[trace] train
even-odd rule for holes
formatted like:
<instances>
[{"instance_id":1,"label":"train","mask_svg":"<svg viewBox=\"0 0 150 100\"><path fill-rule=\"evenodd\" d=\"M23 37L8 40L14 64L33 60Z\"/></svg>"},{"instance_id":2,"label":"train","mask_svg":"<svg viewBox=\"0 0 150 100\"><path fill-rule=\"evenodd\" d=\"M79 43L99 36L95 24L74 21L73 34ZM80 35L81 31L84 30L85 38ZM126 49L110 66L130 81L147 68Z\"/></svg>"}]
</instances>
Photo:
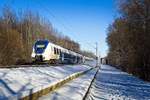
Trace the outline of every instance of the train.
<instances>
[{"instance_id":1,"label":"train","mask_svg":"<svg viewBox=\"0 0 150 100\"><path fill-rule=\"evenodd\" d=\"M31 55L33 63L34 62L47 62L51 64L62 63L64 64L65 63L73 64L82 63L86 60L84 59L91 59L80 54L75 52L62 47L51 42L47 40L38 40L34 43L32 53Z\"/></svg>"}]
</instances>

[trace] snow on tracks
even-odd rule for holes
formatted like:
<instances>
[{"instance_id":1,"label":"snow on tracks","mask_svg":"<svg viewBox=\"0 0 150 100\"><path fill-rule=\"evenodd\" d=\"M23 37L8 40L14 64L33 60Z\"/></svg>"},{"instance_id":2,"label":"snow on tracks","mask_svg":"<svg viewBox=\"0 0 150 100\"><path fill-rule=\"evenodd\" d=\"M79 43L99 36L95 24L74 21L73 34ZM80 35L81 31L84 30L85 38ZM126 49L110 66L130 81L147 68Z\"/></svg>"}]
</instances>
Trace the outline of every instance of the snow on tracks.
<instances>
[{"instance_id":1,"label":"snow on tracks","mask_svg":"<svg viewBox=\"0 0 150 100\"><path fill-rule=\"evenodd\" d=\"M75 77L73 76L81 74L84 72L91 69L91 67L84 65L65 65L67 66L43 67L36 67L20 68L4 69L6 68L0 69L0 99L16 99L24 97L43 89L44 89L53 85L56 84L64 79L69 78L69 76ZM43 90L42 92L44 92Z\"/></svg>"},{"instance_id":2,"label":"snow on tracks","mask_svg":"<svg viewBox=\"0 0 150 100\"><path fill-rule=\"evenodd\" d=\"M101 68L98 73L95 80L92 85L92 87L88 96L86 99L87 100L150 100L150 83L146 82L143 81L138 78L131 75L127 73L121 71L113 67L106 65L102 65Z\"/></svg>"},{"instance_id":3,"label":"snow on tracks","mask_svg":"<svg viewBox=\"0 0 150 100\"><path fill-rule=\"evenodd\" d=\"M83 100L84 96L85 96L88 89L95 75L97 70L99 69L97 68L94 69L89 71L85 74L84 75L77 78L67 83L60 88L59 88L52 92L39 98L39 100Z\"/></svg>"}]
</instances>

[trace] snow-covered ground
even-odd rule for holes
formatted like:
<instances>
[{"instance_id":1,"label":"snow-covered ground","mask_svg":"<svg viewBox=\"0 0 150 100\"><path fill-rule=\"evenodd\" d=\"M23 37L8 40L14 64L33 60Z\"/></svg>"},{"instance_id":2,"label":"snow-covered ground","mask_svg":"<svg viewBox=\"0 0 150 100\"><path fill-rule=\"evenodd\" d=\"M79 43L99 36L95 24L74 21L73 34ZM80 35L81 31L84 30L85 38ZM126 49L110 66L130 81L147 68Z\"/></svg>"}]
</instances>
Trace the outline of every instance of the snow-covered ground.
<instances>
[{"instance_id":1,"label":"snow-covered ground","mask_svg":"<svg viewBox=\"0 0 150 100\"><path fill-rule=\"evenodd\" d=\"M133 76L119 70L113 67L106 65L102 65L101 68L98 73L96 77L96 80L93 82L92 87L90 90L89 94L86 99L89 100L150 100L150 83L146 82L143 81Z\"/></svg>"},{"instance_id":2,"label":"snow-covered ground","mask_svg":"<svg viewBox=\"0 0 150 100\"><path fill-rule=\"evenodd\" d=\"M84 65L67 65L63 66L59 66L39 67L35 67L19 68L5 69L7 68L0 69L0 100L9 99L7 98L11 99L15 97L13 96L22 97L29 94L29 93L33 91L37 91L49 86L59 81L60 80L65 78L70 75L75 74L73 73L85 71L91 68L91 67Z\"/></svg>"},{"instance_id":3,"label":"snow-covered ground","mask_svg":"<svg viewBox=\"0 0 150 100\"><path fill-rule=\"evenodd\" d=\"M83 98L88 89L88 86L89 88L91 82L94 77L95 73L96 73L97 69L94 69L90 71L82 76L79 77L71 81L60 88L57 89L53 92L41 97L41 98L38 99L40 100L83 100Z\"/></svg>"}]
</instances>

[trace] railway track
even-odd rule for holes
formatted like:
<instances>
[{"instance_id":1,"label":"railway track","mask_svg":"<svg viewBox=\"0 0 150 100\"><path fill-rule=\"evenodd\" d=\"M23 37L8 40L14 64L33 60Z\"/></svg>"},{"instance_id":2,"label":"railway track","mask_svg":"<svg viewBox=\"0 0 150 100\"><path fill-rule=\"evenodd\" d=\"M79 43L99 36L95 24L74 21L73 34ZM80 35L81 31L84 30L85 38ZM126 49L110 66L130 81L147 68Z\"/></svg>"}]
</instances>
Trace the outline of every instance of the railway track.
<instances>
[{"instance_id":1,"label":"railway track","mask_svg":"<svg viewBox=\"0 0 150 100\"><path fill-rule=\"evenodd\" d=\"M68 64L50 64L42 63L44 64L40 63L37 64L33 63L29 63L27 64L15 65L11 65L7 66L9 65L5 66L0 66L0 68L16 68L27 67L25 68L32 67L42 67L55 66L53 67L58 66L63 66Z\"/></svg>"},{"instance_id":2,"label":"railway track","mask_svg":"<svg viewBox=\"0 0 150 100\"><path fill-rule=\"evenodd\" d=\"M19 68L24 67L22 68L35 67L48 67L53 66L54 67L59 66L72 65L80 65L78 64L54 64L40 63L36 63L38 64L32 63L29 63L25 64L15 65L11 65L7 66L9 65L5 66L0 66L0 68ZM84 64L89 66L93 67L92 66L88 64Z\"/></svg>"},{"instance_id":3,"label":"railway track","mask_svg":"<svg viewBox=\"0 0 150 100\"><path fill-rule=\"evenodd\" d=\"M90 93L90 89L91 89L94 82L99 71L100 67L101 66L99 66L94 76L94 77L91 82L89 87L88 88L88 89L84 97L83 96L83 100L87 100L87 98Z\"/></svg>"}]
</instances>

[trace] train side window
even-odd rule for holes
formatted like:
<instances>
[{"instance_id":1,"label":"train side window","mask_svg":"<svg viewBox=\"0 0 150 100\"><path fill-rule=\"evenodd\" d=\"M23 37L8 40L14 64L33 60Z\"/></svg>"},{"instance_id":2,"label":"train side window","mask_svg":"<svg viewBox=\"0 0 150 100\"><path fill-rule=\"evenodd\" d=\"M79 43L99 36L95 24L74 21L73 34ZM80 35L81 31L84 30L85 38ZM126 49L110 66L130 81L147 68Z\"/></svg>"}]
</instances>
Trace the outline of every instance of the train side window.
<instances>
[{"instance_id":1,"label":"train side window","mask_svg":"<svg viewBox=\"0 0 150 100\"><path fill-rule=\"evenodd\" d=\"M54 54L57 54L57 51L55 47L54 48Z\"/></svg>"},{"instance_id":2,"label":"train side window","mask_svg":"<svg viewBox=\"0 0 150 100\"><path fill-rule=\"evenodd\" d=\"M57 48L57 54L59 54L59 50Z\"/></svg>"}]
</instances>

